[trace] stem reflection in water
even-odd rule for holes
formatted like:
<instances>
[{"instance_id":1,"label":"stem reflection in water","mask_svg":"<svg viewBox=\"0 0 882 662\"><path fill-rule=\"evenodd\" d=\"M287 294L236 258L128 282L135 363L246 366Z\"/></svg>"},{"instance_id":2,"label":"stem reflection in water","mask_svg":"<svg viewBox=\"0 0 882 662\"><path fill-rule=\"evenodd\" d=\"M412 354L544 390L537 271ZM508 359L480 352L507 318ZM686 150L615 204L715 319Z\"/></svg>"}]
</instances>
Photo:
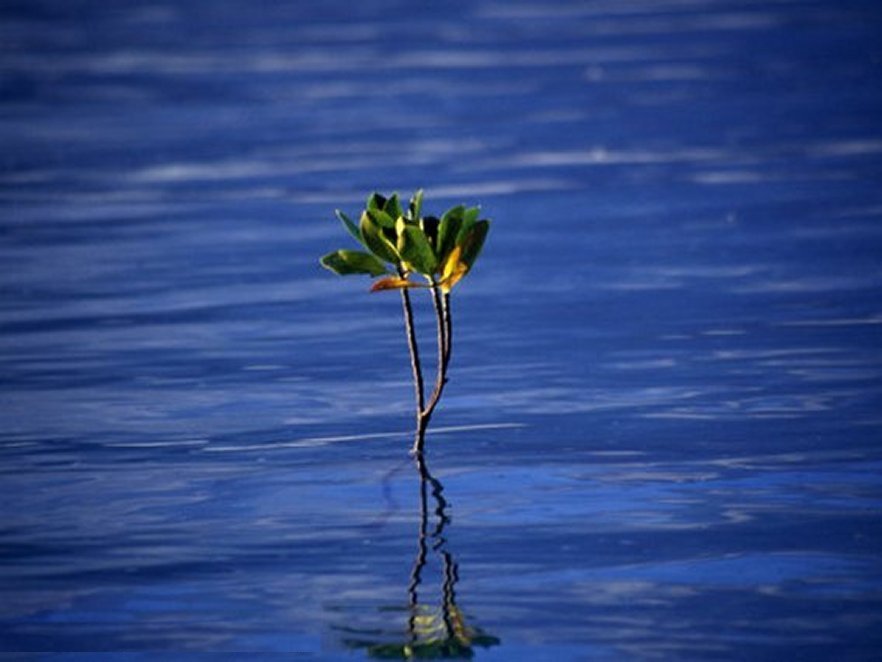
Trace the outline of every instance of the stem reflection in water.
<instances>
[{"instance_id":1,"label":"stem reflection in water","mask_svg":"<svg viewBox=\"0 0 882 662\"><path fill-rule=\"evenodd\" d=\"M415 459L420 479L420 519L417 550L410 576L407 630L400 641L346 640L346 644L355 648L364 648L370 657L383 659L472 658L475 646L488 647L499 644L499 640L468 624L457 603L456 586L459 580L458 567L453 555L448 549L444 532L451 520L447 513L448 503L443 495L443 484L430 473L423 454L418 454ZM433 608L421 594L424 571L430 559L430 553L437 554L441 561L442 579L439 607ZM430 495L434 506L430 514Z\"/></svg>"}]
</instances>

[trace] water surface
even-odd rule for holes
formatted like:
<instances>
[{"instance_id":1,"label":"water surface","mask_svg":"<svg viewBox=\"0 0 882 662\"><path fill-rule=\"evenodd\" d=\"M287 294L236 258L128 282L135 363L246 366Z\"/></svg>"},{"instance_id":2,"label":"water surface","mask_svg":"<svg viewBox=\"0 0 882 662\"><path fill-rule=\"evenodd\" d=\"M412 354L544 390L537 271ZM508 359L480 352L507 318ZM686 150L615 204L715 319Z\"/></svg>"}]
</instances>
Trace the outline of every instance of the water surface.
<instances>
[{"instance_id":1,"label":"water surface","mask_svg":"<svg viewBox=\"0 0 882 662\"><path fill-rule=\"evenodd\" d=\"M0 650L9 652L296 653L323 659L356 659L409 642L415 614L424 625L453 614L469 629L476 659L874 659L881 640L882 296L882 154L879 10L870 0L458 2L435 6L389 1L162 3L37 1L4 4L0 64L0 458ZM409 457L412 388L395 293L367 294L368 280L332 278L316 259L349 241L331 213L336 206L355 214L371 189L408 191L423 186L429 210L479 202L495 224L480 264L455 292L455 346L449 386L428 439L432 481L423 481ZM419 310L430 338L430 308Z\"/></svg>"}]
</instances>

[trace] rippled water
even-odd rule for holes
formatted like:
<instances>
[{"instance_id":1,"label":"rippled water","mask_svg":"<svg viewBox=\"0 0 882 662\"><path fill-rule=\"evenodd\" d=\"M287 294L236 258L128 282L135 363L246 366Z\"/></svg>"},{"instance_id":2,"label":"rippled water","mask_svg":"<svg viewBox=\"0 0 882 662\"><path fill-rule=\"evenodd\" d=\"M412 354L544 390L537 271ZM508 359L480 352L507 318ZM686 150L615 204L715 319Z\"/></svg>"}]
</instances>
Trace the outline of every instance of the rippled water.
<instances>
[{"instance_id":1,"label":"rippled water","mask_svg":"<svg viewBox=\"0 0 882 662\"><path fill-rule=\"evenodd\" d=\"M262 2L163 3L31 0L2 6L0 63L0 376L0 650L11 652L284 652L331 659L404 651L413 629L458 625L478 659L873 659L881 642L882 303L882 110L880 10L871 0L631 0L414 3ZM420 475L409 458L412 388L395 294L368 294L365 280L333 278L316 258L348 241L331 210L356 211L371 189L409 191L421 185L430 209L479 202L495 224L480 265L456 291L452 378L429 439L430 474Z\"/></svg>"}]
</instances>

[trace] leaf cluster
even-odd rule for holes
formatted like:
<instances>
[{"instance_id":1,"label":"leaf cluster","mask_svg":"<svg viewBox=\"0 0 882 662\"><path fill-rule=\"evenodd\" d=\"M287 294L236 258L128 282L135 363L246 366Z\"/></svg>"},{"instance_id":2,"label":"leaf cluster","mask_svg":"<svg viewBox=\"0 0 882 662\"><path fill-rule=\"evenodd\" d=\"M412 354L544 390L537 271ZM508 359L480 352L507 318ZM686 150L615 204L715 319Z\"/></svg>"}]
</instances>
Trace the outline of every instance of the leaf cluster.
<instances>
[{"instance_id":1,"label":"leaf cluster","mask_svg":"<svg viewBox=\"0 0 882 662\"><path fill-rule=\"evenodd\" d=\"M423 190L419 190L411 198L405 209L396 193L388 197L375 192L369 196L357 224L339 209L335 212L346 229L364 250L338 250L321 257L321 264L338 275L365 274L384 277L373 284L372 291L410 287L439 286L446 293L469 272L479 255L489 230L489 219L479 219L480 208L458 205L448 210L440 217L422 215ZM428 281L428 285L410 280L410 274L420 274Z\"/></svg>"}]
</instances>

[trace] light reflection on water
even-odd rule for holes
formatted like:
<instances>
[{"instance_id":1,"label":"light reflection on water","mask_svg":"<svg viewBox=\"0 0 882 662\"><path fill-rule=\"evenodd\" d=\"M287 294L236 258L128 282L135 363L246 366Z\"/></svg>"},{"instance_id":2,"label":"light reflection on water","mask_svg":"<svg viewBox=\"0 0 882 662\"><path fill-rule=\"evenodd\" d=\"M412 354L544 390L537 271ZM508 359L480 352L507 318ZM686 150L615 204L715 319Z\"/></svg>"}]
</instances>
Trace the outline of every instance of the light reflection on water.
<instances>
[{"instance_id":1,"label":"light reflection on water","mask_svg":"<svg viewBox=\"0 0 882 662\"><path fill-rule=\"evenodd\" d=\"M467 622L501 641L473 652L482 659L766 659L872 659L880 642L880 350L880 130L875 5L867 0L776 2L759 7L733 0L453 4L443 9L382 2L254 7L238 0L152 7L40 1L2 9L0 213L0 493L0 649L7 651L299 651L330 658L363 656L345 645L346 631L406 634L413 552L427 546L425 585L445 589L443 550L455 555L457 605ZM396 301L321 272L315 259L342 240L331 209L355 210L371 188L406 190L425 185L429 206L480 202L496 224L481 265L454 299L457 327L451 378L429 445L434 477L443 484L448 524L433 538L433 504L407 458L412 393Z\"/></svg>"},{"instance_id":2,"label":"light reflection on water","mask_svg":"<svg viewBox=\"0 0 882 662\"><path fill-rule=\"evenodd\" d=\"M442 483L431 474L423 456L419 456L416 461L420 479L419 500L420 519L417 538L417 550L411 570L407 591L408 599L407 610L394 607L379 608L381 612L404 611L407 624L388 634L388 613L384 614L380 624L370 628L341 625L345 645L354 649L365 649L369 657L382 658L472 658L477 647L486 648L499 645L499 639L474 626L458 604L457 585L459 581L459 566L447 543L445 530L451 521ZM434 559L440 588L426 587L426 576L432 568L429 561Z\"/></svg>"}]
</instances>

